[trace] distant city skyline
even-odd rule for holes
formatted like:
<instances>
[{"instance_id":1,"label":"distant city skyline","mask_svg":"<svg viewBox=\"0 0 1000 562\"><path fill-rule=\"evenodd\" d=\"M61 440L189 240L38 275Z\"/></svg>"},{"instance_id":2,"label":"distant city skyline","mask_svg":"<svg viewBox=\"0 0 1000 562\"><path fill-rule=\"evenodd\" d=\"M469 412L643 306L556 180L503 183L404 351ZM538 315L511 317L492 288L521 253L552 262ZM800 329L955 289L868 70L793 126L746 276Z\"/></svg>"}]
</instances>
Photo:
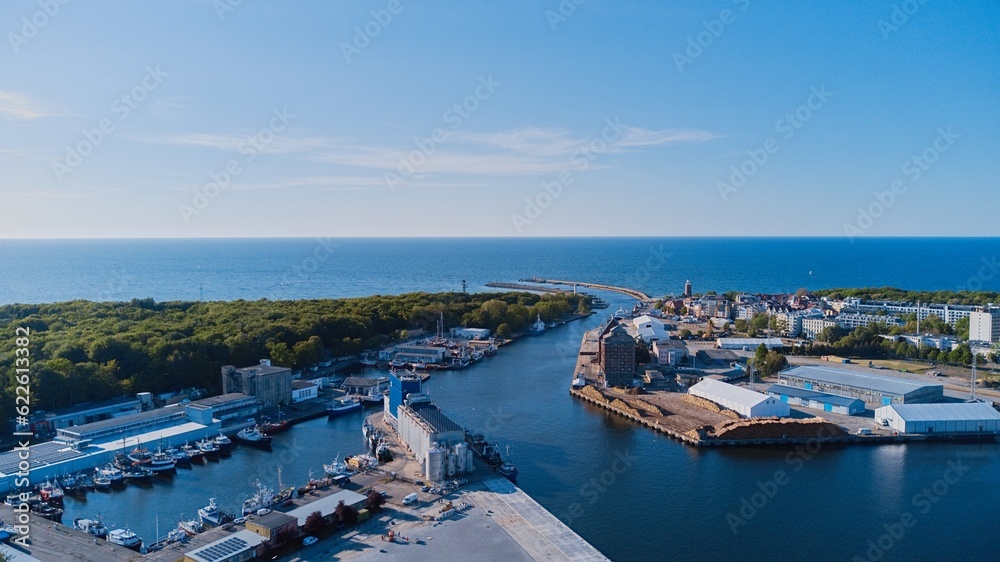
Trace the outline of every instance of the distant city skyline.
<instances>
[{"instance_id":1,"label":"distant city skyline","mask_svg":"<svg viewBox=\"0 0 1000 562\"><path fill-rule=\"evenodd\" d=\"M897 2L814 4L725 0L708 4L623 2L420 2L381 0L354 3L298 2L276 5L224 0L102 5L19 0L6 3L0 22L6 41L0 48L0 201L5 211L0 238L407 237L754 236L867 237L1000 235L993 216L1000 172L1000 5L990 2Z\"/></svg>"}]
</instances>

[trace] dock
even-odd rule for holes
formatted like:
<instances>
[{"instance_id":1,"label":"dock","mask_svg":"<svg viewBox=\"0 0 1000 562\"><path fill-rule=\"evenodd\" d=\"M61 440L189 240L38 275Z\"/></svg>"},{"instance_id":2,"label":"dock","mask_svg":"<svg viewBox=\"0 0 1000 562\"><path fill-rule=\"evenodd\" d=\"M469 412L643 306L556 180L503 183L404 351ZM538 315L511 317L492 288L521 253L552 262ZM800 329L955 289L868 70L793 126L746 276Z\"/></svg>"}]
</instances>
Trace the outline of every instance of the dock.
<instances>
[{"instance_id":1,"label":"dock","mask_svg":"<svg viewBox=\"0 0 1000 562\"><path fill-rule=\"evenodd\" d=\"M623 294L644 302L654 300L647 294L639 290L628 288L580 281L558 280L537 278L521 279L521 281L542 284L563 285L580 286L595 289L616 292Z\"/></svg>"}]
</instances>

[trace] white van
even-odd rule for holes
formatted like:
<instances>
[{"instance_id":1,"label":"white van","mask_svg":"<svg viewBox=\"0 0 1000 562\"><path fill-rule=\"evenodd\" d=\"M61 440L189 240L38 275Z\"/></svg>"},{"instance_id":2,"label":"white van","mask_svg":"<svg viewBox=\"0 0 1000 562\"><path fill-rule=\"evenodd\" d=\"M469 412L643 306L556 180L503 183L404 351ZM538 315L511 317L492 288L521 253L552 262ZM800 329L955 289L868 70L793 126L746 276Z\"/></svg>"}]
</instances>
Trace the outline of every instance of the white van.
<instances>
[{"instance_id":1,"label":"white van","mask_svg":"<svg viewBox=\"0 0 1000 562\"><path fill-rule=\"evenodd\" d=\"M404 505L410 505L416 503L418 500L418 493L412 493L404 497L403 502Z\"/></svg>"}]
</instances>

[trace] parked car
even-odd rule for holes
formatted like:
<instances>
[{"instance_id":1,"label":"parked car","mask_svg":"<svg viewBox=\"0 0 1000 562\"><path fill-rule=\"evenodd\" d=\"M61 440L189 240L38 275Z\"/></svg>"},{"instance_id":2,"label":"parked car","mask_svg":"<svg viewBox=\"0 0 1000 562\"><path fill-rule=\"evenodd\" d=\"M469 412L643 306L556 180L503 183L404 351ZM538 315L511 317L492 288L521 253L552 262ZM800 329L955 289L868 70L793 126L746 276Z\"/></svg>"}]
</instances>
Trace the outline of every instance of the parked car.
<instances>
[{"instance_id":1,"label":"parked car","mask_svg":"<svg viewBox=\"0 0 1000 562\"><path fill-rule=\"evenodd\" d=\"M317 543L318 539L314 536L308 536L303 539L303 545L306 546L310 546Z\"/></svg>"}]
</instances>

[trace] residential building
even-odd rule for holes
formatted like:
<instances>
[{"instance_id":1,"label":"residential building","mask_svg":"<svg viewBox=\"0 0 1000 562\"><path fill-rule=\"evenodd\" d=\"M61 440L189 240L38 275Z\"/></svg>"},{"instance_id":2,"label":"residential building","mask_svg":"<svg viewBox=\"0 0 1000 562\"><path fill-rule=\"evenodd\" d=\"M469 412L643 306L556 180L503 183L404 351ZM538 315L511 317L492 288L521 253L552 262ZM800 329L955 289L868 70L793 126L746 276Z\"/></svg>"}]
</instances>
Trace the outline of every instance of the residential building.
<instances>
[{"instance_id":1,"label":"residential building","mask_svg":"<svg viewBox=\"0 0 1000 562\"><path fill-rule=\"evenodd\" d=\"M886 325L890 327L895 326L901 326L905 324L900 318L890 315L862 314L853 313L842 313L834 318L838 325L844 328L851 330L858 327L865 327L877 323Z\"/></svg>"},{"instance_id":2,"label":"residential building","mask_svg":"<svg viewBox=\"0 0 1000 562\"><path fill-rule=\"evenodd\" d=\"M969 340L974 341L994 343L1000 342L1000 308L991 308L983 312L972 312L969 317L970 321L969 330Z\"/></svg>"},{"instance_id":3,"label":"residential building","mask_svg":"<svg viewBox=\"0 0 1000 562\"><path fill-rule=\"evenodd\" d=\"M820 332L829 327L835 327L840 325L836 321L822 317L814 317L810 318L802 318L801 335L810 339L815 339Z\"/></svg>"}]
</instances>

